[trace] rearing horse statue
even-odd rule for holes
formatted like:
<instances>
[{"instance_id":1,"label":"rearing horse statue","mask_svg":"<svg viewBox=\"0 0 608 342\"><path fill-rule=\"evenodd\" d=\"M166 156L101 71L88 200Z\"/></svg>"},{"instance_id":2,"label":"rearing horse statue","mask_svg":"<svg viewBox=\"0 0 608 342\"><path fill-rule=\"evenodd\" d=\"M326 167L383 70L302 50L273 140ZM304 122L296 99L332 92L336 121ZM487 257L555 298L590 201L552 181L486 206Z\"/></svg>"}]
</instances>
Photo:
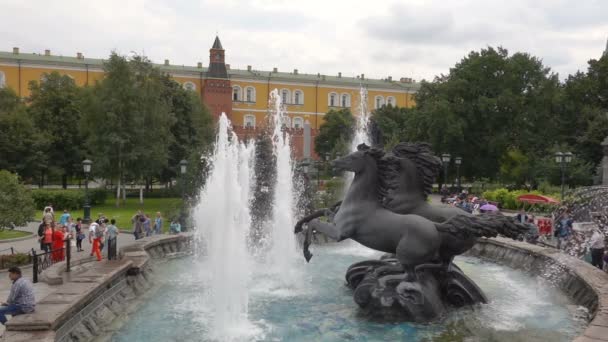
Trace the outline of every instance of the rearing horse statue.
<instances>
[{"instance_id":1,"label":"rearing horse statue","mask_svg":"<svg viewBox=\"0 0 608 342\"><path fill-rule=\"evenodd\" d=\"M418 215L396 213L384 207L383 202L392 187L394 178L383 174L393 170L398 160L387 158L382 150L360 145L357 151L332 162L335 168L356 173L354 179L344 199L331 222L324 222L318 219L311 220L307 225L305 233L308 239L313 231L321 232L333 239L340 241L350 238L369 248L395 255L396 261L375 269L372 276L357 281L352 287L356 288L355 299L359 305L364 306L369 302L370 293L381 292L391 284L396 294L390 294L400 301L403 307L407 307L413 319L435 317L440 314L442 305L441 298L450 286L459 288L468 295L466 303L485 301L485 296L467 277L458 270L452 270L452 260L454 256L463 253L473 245L477 237L494 237L500 234L512 237L519 236L526 228L507 219L475 217L467 215L455 215L443 223L435 222ZM437 269L445 275L438 278L428 273L430 269ZM309 261L311 256L305 245L305 256ZM299 224L296 228L296 233L302 228L303 224ZM418 279L418 272L424 274L423 279ZM381 302L386 303L388 299L384 298ZM417 310L421 312L417 314L411 312Z\"/></svg>"}]
</instances>

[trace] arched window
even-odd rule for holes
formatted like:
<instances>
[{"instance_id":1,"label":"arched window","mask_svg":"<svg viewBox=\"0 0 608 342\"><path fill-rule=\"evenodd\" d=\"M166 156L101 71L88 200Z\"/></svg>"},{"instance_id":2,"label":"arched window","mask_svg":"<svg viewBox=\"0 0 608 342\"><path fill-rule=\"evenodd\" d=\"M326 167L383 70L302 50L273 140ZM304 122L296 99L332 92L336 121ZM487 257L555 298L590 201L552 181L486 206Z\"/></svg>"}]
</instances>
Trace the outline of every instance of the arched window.
<instances>
[{"instance_id":1,"label":"arched window","mask_svg":"<svg viewBox=\"0 0 608 342\"><path fill-rule=\"evenodd\" d=\"M290 91L287 89L282 89L281 92L281 99L283 104L289 104L290 102Z\"/></svg>"},{"instance_id":2,"label":"arched window","mask_svg":"<svg viewBox=\"0 0 608 342\"><path fill-rule=\"evenodd\" d=\"M335 93L330 93L329 95L328 102L328 106L331 107L337 107L338 101L338 95Z\"/></svg>"},{"instance_id":3,"label":"arched window","mask_svg":"<svg viewBox=\"0 0 608 342\"><path fill-rule=\"evenodd\" d=\"M387 105L396 106L396 101L395 97L391 96L388 96L386 102Z\"/></svg>"},{"instance_id":4,"label":"arched window","mask_svg":"<svg viewBox=\"0 0 608 342\"><path fill-rule=\"evenodd\" d=\"M196 89L196 85L192 82L188 82L190 81L183 83L183 88L189 91L195 91Z\"/></svg>"},{"instance_id":5,"label":"arched window","mask_svg":"<svg viewBox=\"0 0 608 342\"><path fill-rule=\"evenodd\" d=\"M350 107L350 95L348 94L342 94L341 97L341 106L344 107Z\"/></svg>"},{"instance_id":6,"label":"arched window","mask_svg":"<svg viewBox=\"0 0 608 342\"><path fill-rule=\"evenodd\" d=\"M256 97L255 88L250 86L249 86L245 88L245 101L248 102L256 102Z\"/></svg>"},{"instance_id":7,"label":"arched window","mask_svg":"<svg viewBox=\"0 0 608 342\"><path fill-rule=\"evenodd\" d=\"M293 103L297 105L302 105L304 101L304 96L302 91L300 90L295 90L294 93L294 99Z\"/></svg>"},{"instance_id":8,"label":"arched window","mask_svg":"<svg viewBox=\"0 0 608 342\"><path fill-rule=\"evenodd\" d=\"M384 100L383 96L376 96L375 99L375 109L377 109L381 108L384 104Z\"/></svg>"},{"instance_id":9,"label":"arched window","mask_svg":"<svg viewBox=\"0 0 608 342\"><path fill-rule=\"evenodd\" d=\"M244 116L244 127L247 128L255 128L256 120L255 121L255 116L250 114L248 114Z\"/></svg>"},{"instance_id":10,"label":"arched window","mask_svg":"<svg viewBox=\"0 0 608 342\"><path fill-rule=\"evenodd\" d=\"M298 129L302 129L303 127L303 118L299 117L294 117L293 122L293 128Z\"/></svg>"},{"instance_id":11,"label":"arched window","mask_svg":"<svg viewBox=\"0 0 608 342\"><path fill-rule=\"evenodd\" d=\"M283 128L287 128L291 127L291 118L287 116L284 116L282 120L282 126Z\"/></svg>"},{"instance_id":12,"label":"arched window","mask_svg":"<svg viewBox=\"0 0 608 342\"><path fill-rule=\"evenodd\" d=\"M5 74L1 71L0 72L0 88L3 88L6 84L6 78Z\"/></svg>"},{"instance_id":13,"label":"arched window","mask_svg":"<svg viewBox=\"0 0 608 342\"><path fill-rule=\"evenodd\" d=\"M241 87L237 85L236 85L234 86L233 87L233 93L232 97L233 101L242 101L242 94Z\"/></svg>"}]
</instances>

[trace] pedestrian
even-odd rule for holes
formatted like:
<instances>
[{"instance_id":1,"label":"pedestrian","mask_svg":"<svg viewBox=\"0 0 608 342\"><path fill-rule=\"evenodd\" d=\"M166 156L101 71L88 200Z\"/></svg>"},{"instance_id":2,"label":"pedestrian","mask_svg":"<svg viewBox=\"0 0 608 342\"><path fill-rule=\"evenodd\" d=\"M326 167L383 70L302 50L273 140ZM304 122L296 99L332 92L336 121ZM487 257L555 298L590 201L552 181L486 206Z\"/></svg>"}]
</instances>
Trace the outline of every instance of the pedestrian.
<instances>
[{"instance_id":1,"label":"pedestrian","mask_svg":"<svg viewBox=\"0 0 608 342\"><path fill-rule=\"evenodd\" d=\"M76 237L76 242L77 252L79 252L83 251L82 245L82 241L85 239L85 235L83 231L82 224L82 220L79 216L75 225Z\"/></svg>"},{"instance_id":2,"label":"pedestrian","mask_svg":"<svg viewBox=\"0 0 608 342\"><path fill-rule=\"evenodd\" d=\"M603 261L605 246L605 235L601 232L599 228L594 228L591 233L591 236L589 240L589 246L591 253L592 265L603 271Z\"/></svg>"},{"instance_id":3,"label":"pedestrian","mask_svg":"<svg viewBox=\"0 0 608 342\"><path fill-rule=\"evenodd\" d=\"M52 239L52 249L53 251L51 256L54 263L61 261L63 261L64 257L64 237L65 239L63 228L65 228L61 225L58 225L57 229L54 229Z\"/></svg>"},{"instance_id":4,"label":"pedestrian","mask_svg":"<svg viewBox=\"0 0 608 342\"><path fill-rule=\"evenodd\" d=\"M51 250L53 239L54 227L54 223L45 226L43 237L43 250L46 252L50 252Z\"/></svg>"},{"instance_id":5,"label":"pedestrian","mask_svg":"<svg viewBox=\"0 0 608 342\"><path fill-rule=\"evenodd\" d=\"M62 225L66 225L70 216L70 215L67 209L64 209L64 211L60 218L59 224L60 223Z\"/></svg>"},{"instance_id":6,"label":"pedestrian","mask_svg":"<svg viewBox=\"0 0 608 342\"><path fill-rule=\"evenodd\" d=\"M143 226L142 215L141 211L139 211L132 217L131 221L133 225L133 232L135 239L136 240L137 240L143 237Z\"/></svg>"},{"instance_id":7,"label":"pedestrian","mask_svg":"<svg viewBox=\"0 0 608 342\"><path fill-rule=\"evenodd\" d=\"M516 216L517 221L518 221L523 224L528 222L528 216L525 211L526 210L520 209L519 213Z\"/></svg>"},{"instance_id":8,"label":"pedestrian","mask_svg":"<svg viewBox=\"0 0 608 342\"><path fill-rule=\"evenodd\" d=\"M573 220L569 216L568 212L564 212L561 218L558 222L556 235L558 238L557 248L562 249L566 247L566 244L571 237L573 232Z\"/></svg>"},{"instance_id":9,"label":"pedestrian","mask_svg":"<svg viewBox=\"0 0 608 342\"><path fill-rule=\"evenodd\" d=\"M181 231L181 226L179 222L174 218L171 223L170 226L170 232L173 234L179 234Z\"/></svg>"},{"instance_id":10,"label":"pedestrian","mask_svg":"<svg viewBox=\"0 0 608 342\"><path fill-rule=\"evenodd\" d=\"M41 222L38 228L38 232L37 232L40 245L40 248L43 252L45 250L44 245L44 234L46 227L45 223L43 222Z\"/></svg>"},{"instance_id":11,"label":"pedestrian","mask_svg":"<svg viewBox=\"0 0 608 342\"><path fill-rule=\"evenodd\" d=\"M102 260L100 245L101 244L101 240L103 237L103 231L99 225L95 222L94 221L89 228L89 242L92 243L92 247L91 256L95 255L96 256L98 261ZM90 228L93 227L93 229Z\"/></svg>"},{"instance_id":12,"label":"pedestrian","mask_svg":"<svg viewBox=\"0 0 608 342\"><path fill-rule=\"evenodd\" d=\"M10 292L7 301L1 304L0 309L0 323L4 325L7 321L6 316L8 314L13 316L34 312L36 304L33 286L27 279L22 277L22 273L19 267L11 267L8 271L9 278L12 282Z\"/></svg>"},{"instance_id":13,"label":"pedestrian","mask_svg":"<svg viewBox=\"0 0 608 342\"><path fill-rule=\"evenodd\" d=\"M115 259L116 259L116 249L117 237L119 233L119 231L115 224L116 223L115 219L111 219L110 221L110 225L107 226L106 231L107 238L108 254L108 260Z\"/></svg>"},{"instance_id":14,"label":"pedestrian","mask_svg":"<svg viewBox=\"0 0 608 342\"><path fill-rule=\"evenodd\" d=\"M155 234L162 234L162 227L163 221L160 212L157 212L156 215L154 227L154 230Z\"/></svg>"},{"instance_id":15,"label":"pedestrian","mask_svg":"<svg viewBox=\"0 0 608 342\"><path fill-rule=\"evenodd\" d=\"M152 235L151 225L151 221L149 217L150 216L146 214L142 217L144 218L143 225L143 227L145 234L146 237Z\"/></svg>"},{"instance_id":16,"label":"pedestrian","mask_svg":"<svg viewBox=\"0 0 608 342\"><path fill-rule=\"evenodd\" d=\"M54 216L52 212L52 208L50 207L46 207L44 211L43 218L43 220L42 220L45 225L48 225L54 222Z\"/></svg>"}]
</instances>

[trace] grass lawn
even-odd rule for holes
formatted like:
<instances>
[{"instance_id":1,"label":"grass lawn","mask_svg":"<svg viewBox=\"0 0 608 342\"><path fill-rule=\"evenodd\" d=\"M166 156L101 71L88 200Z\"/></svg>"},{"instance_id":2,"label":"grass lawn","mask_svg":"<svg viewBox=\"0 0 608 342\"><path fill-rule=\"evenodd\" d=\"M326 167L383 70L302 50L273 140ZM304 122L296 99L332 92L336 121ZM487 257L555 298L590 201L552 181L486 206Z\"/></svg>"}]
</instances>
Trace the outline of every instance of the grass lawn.
<instances>
[{"instance_id":1,"label":"grass lawn","mask_svg":"<svg viewBox=\"0 0 608 342\"><path fill-rule=\"evenodd\" d=\"M96 220L101 212L109 219L115 218L119 229L132 230L131 218L138 210L142 210L142 212L149 215L152 221L151 227L153 225L157 210L160 211L164 220L163 225L163 231L168 231L171 218L179 214L179 210L182 200L179 198L152 198L148 199L144 198L144 204L139 204L139 198L127 198L126 203L121 205L118 209L115 206L115 199L108 198L103 206L93 206L91 209L91 219ZM83 209L72 212L72 217L83 217Z\"/></svg>"},{"instance_id":2,"label":"grass lawn","mask_svg":"<svg viewBox=\"0 0 608 342\"><path fill-rule=\"evenodd\" d=\"M31 233L19 231L11 230L2 230L4 231L0 231L0 240L10 239L23 237L31 235Z\"/></svg>"}]
</instances>

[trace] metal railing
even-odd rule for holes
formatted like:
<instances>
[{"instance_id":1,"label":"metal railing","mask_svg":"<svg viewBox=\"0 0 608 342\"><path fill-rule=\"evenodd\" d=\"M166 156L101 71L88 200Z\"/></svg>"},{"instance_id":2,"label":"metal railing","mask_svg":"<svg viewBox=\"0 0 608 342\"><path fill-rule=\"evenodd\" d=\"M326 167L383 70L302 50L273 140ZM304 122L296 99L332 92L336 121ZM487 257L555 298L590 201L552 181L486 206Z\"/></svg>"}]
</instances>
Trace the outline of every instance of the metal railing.
<instances>
[{"instance_id":1,"label":"metal railing","mask_svg":"<svg viewBox=\"0 0 608 342\"><path fill-rule=\"evenodd\" d=\"M70 239L69 237L64 240L64 247L46 252L37 254L33 247L31 253L32 258L33 270L33 278L32 276L33 283L38 283L38 276L46 269L55 264L59 262L66 261L66 272L70 272L71 252Z\"/></svg>"},{"instance_id":2,"label":"metal railing","mask_svg":"<svg viewBox=\"0 0 608 342\"><path fill-rule=\"evenodd\" d=\"M0 250L0 254L5 251L9 251L10 249L11 253L9 254L13 255L15 254L14 249L15 248L11 247L9 248Z\"/></svg>"}]
</instances>

